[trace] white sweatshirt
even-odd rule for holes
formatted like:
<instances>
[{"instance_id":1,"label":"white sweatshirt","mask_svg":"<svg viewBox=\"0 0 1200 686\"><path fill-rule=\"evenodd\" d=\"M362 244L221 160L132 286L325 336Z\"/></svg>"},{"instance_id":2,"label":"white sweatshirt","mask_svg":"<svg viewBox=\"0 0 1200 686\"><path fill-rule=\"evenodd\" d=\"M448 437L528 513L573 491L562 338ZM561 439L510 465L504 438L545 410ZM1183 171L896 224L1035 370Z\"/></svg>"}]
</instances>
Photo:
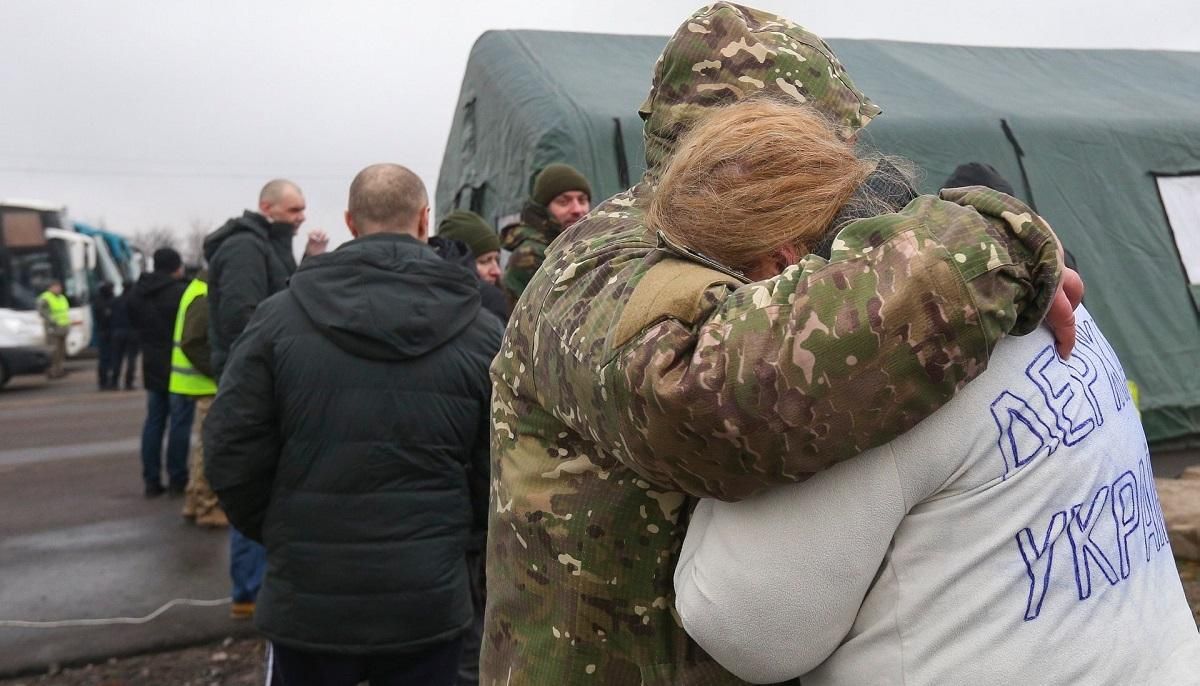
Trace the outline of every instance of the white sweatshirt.
<instances>
[{"instance_id":1,"label":"white sweatshirt","mask_svg":"<svg viewBox=\"0 0 1200 686\"><path fill-rule=\"evenodd\" d=\"M675 574L677 610L688 633L725 667L748 682L769 683L802 676L804 686L886 684L1200 684L1200 637L1182 590L1154 486L1145 438L1118 359L1085 310L1078 310L1079 343L1069 362L1060 361L1046 330L1000 342L986 372L937 413L900 438L794 486L782 487L740 504L702 500L695 510Z\"/></svg>"}]
</instances>

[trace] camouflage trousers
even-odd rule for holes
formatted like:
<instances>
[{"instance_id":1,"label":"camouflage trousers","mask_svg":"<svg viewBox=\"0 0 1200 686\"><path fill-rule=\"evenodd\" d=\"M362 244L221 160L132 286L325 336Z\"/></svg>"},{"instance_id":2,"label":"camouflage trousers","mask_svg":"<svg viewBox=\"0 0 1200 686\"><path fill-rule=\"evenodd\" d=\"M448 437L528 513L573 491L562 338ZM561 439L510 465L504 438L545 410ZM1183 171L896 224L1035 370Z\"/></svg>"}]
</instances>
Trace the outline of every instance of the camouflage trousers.
<instances>
[{"instance_id":1,"label":"camouflage trousers","mask_svg":"<svg viewBox=\"0 0 1200 686\"><path fill-rule=\"evenodd\" d=\"M61 378L66 375L64 364L66 357L66 340L68 333L68 329L64 327L46 332L46 339L50 352L50 364L47 370L47 376L51 379Z\"/></svg>"},{"instance_id":2,"label":"camouflage trousers","mask_svg":"<svg viewBox=\"0 0 1200 686\"><path fill-rule=\"evenodd\" d=\"M193 438L191 453L189 457L189 475L183 508L183 516L195 519L197 524L204 526L226 526L228 522L215 494L208 483L204 471L204 449L201 429L215 396L198 396L195 403L195 424L196 434Z\"/></svg>"}]
</instances>

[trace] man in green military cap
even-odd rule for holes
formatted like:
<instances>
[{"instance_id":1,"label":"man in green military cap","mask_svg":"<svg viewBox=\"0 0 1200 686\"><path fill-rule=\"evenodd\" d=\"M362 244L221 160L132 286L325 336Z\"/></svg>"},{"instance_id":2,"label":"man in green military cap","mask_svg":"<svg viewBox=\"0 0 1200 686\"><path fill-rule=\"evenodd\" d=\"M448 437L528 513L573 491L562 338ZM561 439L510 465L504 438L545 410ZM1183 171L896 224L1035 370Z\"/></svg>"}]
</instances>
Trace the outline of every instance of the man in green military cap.
<instances>
[{"instance_id":1,"label":"man in green military cap","mask_svg":"<svg viewBox=\"0 0 1200 686\"><path fill-rule=\"evenodd\" d=\"M533 275L543 262L548 247L561 233L584 217L590 209L591 189L587 179L569 164L555 163L545 167L536 178L532 195L521 212L520 223L505 228L502 234L503 248L511 252L502 281L502 285L512 304L519 299Z\"/></svg>"},{"instance_id":2,"label":"man in green military cap","mask_svg":"<svg viewBox=\"0 0 1200 686\"><path fill-rule=\"evenodd\" d=\"M881 111L855 85L822 39L782 17L720 1L691 15L670 39L655 69L650 95L642 106L648 171L639 185L606 201L552 243L518 303L493 366L492 503L487 557L488 595L480 683L517 685L624 684L708 686L743 683L720 667L683 630L674 609L673 575L694 497L740 499L774 485L794 482L892 439L934 412L985 369L990 351L1004 335L1029 333L1049 314L1064 351L1073 344L1073 319L1056 238L1045 223L1011 197L977 206L962 197L921 199L928 212L848 223L832 241L829 259L811 255L770 278L752 283L743 274L661 238L644 220L654 187L680 136L713 108L759 92L812 104L848 139Z\"/></svg>"}]
</instances>

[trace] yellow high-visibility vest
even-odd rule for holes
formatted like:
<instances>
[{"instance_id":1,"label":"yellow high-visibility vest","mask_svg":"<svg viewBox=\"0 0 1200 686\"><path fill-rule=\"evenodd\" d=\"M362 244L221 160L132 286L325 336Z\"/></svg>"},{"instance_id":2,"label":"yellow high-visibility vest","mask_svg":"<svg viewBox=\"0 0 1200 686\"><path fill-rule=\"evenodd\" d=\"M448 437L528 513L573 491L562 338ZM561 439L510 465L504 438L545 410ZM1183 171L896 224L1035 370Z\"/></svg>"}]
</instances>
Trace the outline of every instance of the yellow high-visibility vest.
<instances>
[{"instance_id":1,"label":"yellow high-visibility vest","mask_svg":"<svg viewBox=\"0 0 1200 686\"><path fill-rule=\"evenodd\" d=\"M187 309L196 298L207 295L207 283L194 278L181 298L174 329L169 392L189 396L204 396L215 395L217 388L215 380L198 371L184 353L181 346L182 337Z\"/></svg>"},{"instance_id":2,"label":"yellow high-visibility vest","mask_svg":"<svg viewBox=\"0 0 1200 686\"><path fill-rule=\"evenodd\" d=\"M1140 389L1137 383L1132 380L1127 380L1127 385L1134 408L1140 416Z\"/></svg>"},{"instance_id":3,"label":"yellow high-visibility vest","mask_svg":"<svg viewBox=\"0 0 1200 686\"><path fill-rule=\"evenodd\" d=\"M58 327L70 327L70 306L67 296L60 294L56 294L48 290L38 296L38 299L47 303L51 318Z\"/></svg>"}]
</instances>

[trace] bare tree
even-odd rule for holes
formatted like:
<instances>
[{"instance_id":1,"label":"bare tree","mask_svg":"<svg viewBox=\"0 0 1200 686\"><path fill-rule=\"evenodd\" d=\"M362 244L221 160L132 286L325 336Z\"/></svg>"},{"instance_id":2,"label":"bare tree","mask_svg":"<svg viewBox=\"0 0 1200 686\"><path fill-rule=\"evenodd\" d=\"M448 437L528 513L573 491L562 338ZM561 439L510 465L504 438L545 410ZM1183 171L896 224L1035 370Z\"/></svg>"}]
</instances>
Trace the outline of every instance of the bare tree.
<instances>
[{"instance_id":1,"label":"bare tree","mask_svg":"<svg viewBox=\"0 0 1200 686\"><path fill-rule=\"evenodd\" d=\"M204 262L203 249L204 241L213 228L210 222L200 219L193 219L190 223L188 231L183 238L181 254L186 264L198 266L202 266Z\"/></svg>"},{"instance_id":2,"label":"bare tree","mask_svg":"<svg viewBox=\"0 0 1200 686\"><path fill-rule=\"evenodd\" d=\"M179 249L179 235L168 225L156 225L135 231L130 239L132 244L148 255L161 248Z\"/></svg>"}]
</instances>

